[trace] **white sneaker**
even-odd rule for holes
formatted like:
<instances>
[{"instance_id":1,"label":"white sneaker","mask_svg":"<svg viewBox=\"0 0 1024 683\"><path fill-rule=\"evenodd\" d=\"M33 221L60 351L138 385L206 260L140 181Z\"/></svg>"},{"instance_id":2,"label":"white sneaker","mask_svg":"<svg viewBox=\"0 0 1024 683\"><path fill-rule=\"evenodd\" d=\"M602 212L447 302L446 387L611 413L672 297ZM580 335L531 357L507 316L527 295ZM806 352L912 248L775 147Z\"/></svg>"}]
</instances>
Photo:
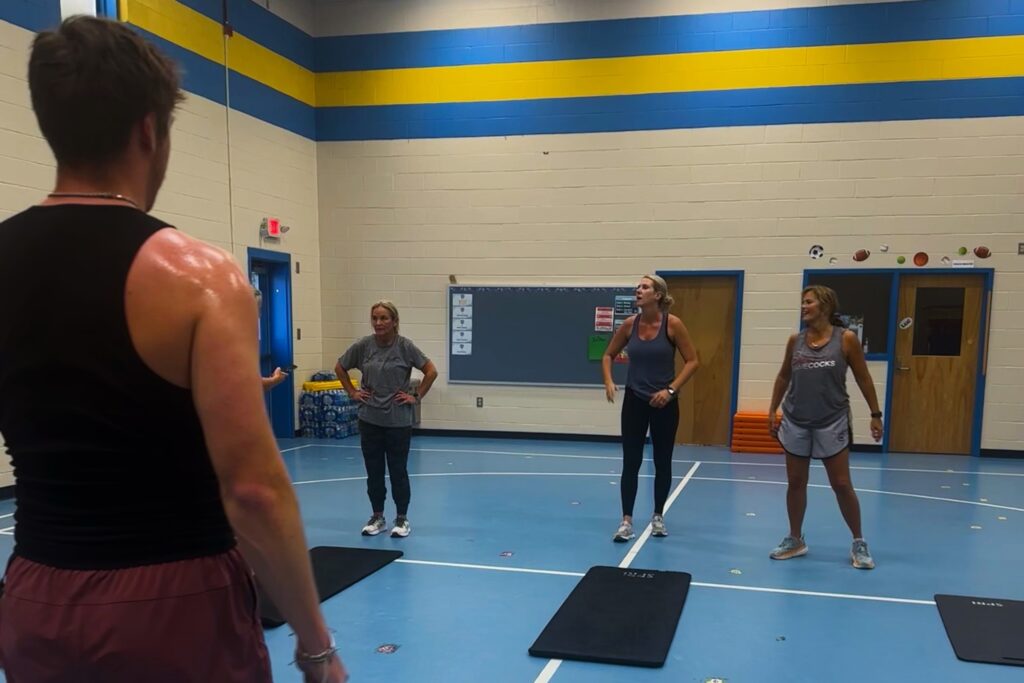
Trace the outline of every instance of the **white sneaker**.
<instances>
[{"instance_id":1,"label":"white sneaker","mask_svg":"<svg viewBox=\"0 0 1024 683\"><path fill-rule=\"evenodd\" d=\"M383 516L374 515L369 519L367 523L362 529L362 536L374 536L384 531L386 527L386 522Z\"/></svg>"},{"instance_id":2,"label":"white sneaker","mask_svg":"<svg viewBox=\"0 0 1024 683\"><path fill-rule=\"evenodd\" d=\"M652 525L652 536L657 537L668 537L668 532L664 522L663 515L659 514L654 514L652 517L651 527Z\"/></svg>"},{"instance_id":3,"label":"white sneaker","mask_svg":"<svg viewBox=\"0 0 1024 683\"><path fill-rule=\"evenodd\" d=\"M410 523L406 517L397 517L394 526L392 529L391 534L392 537L403 538L408 536L411 531Z\"/></svg>"},{"instance_id":4,"label":"white sneaker","mask_svg":"<svg viewBox=\"0 0 1024 683\"><path fill-rule=\"evenodd\" d=\"M623 520L613 538L613 541L617 543L624 543L634 538L635 536L631 522Z\"/></svg>"}]
</instances>

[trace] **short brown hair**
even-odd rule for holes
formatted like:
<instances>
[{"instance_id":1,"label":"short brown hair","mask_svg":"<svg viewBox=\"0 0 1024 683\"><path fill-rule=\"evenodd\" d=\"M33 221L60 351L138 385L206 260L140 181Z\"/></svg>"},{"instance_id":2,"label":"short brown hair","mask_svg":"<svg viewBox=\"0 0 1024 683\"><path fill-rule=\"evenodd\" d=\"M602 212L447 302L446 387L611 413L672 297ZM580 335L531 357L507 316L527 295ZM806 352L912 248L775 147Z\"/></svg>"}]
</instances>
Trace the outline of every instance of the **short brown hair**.
<instances>
[{"instance_id":1,"label":"short brown hair","mask_svg":"<svg viewBox=\"0 0 1024 683\"><path fill-rule=\"evenodd\" d=\"M814 293L819 303L827 312L826 316L832 325L840 325L842 321L838 314L839 308L839 301L838 296L832 288L822 285L811 285L804 288L801 293L801 298L809 292Z\"/></svg>"},{"instance_id":2,"label":"short brown hair","mask_svg":"<svg viewBox=\"0 0 1024 683\"><path fill-rule=\"evenodd\" d=\"M183 99L178 72L173 62L125 24L110 20L84 16L67 18L56 30L40 32L33 41L28 74L32 105L42 132L59 163L74 166L107 163L124 151L133 127L150 113L155 113L159 136L166 136L174 109Z\"/></svg>"}]
</instances>

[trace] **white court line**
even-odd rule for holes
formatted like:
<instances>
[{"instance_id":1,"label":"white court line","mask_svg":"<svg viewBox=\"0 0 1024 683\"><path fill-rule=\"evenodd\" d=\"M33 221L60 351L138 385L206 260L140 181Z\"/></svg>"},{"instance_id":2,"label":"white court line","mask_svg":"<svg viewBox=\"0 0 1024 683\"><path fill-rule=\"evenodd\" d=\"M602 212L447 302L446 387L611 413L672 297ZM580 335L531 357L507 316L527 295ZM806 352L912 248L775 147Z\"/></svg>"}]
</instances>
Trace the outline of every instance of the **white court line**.
<instances>
[{"instance_id":1,"label":"white court line","mask_svg":"<svg viewBox=\"0 0 1024 683\"><path fill-rule=\"evenodd\" d=\"M517 451L500 451L469 449L449 449L412 447L410 452L441 453L484 454L526 456L558 458L608 460L621 461L623 456L606 456L571 454L525 452ZM341 444L309 444L313 446L317 446L329 448L356 449L361 449L361 446Z\"/></svg>"},{"instance_id":2,"label":"white court line","mask_svg":"<svg viewBox=\"0 0 1024 683\"><path fill-rule=\"evenodd\" d=\"M443 567L472 569L519 573L526 573L550 575L563 576L582 577L584 574L580 572L560 571L497 566L472 564L442 562L421 560L399 559L394 561L400 563Z\"/></svg>"},{"instance_id":3,"label":"white court line","mask_svg":"<svg viewBox=\"0 0 1024 683\"><path fill-rule=\"evenodd\" d=\"M623 560L619 563L618 568L625 569L629 567L651 535L652 528L649 522L643 532ZM701 463L696 461L679 484L673 491L663 507L666 514L671 506L691 479ZM563 660L559 659L550 659L533 683L548 683L558 670Z\"/></svg>"},{"instance_id":4,"label":"white court line","mask_svg":"<svg viewBox=\"0 0 1024 683\"><path fill-rule=\"evenodd\" d=\"M15 514L12 512L13 513L3 514L5 515L0 515L0 519L4 518L11 517Z\"/></svg>"},{"instance_id":5,"label":"white court line","mask_svg":"<svg viewBox=\"0 0 1024 683\"><path fill-rule=\"evenodd\" d=\"M549 472L444 472L440 473L411 473L409 478L428 477L490 476L585 477L617 477L618 475L610 473ZM856 488L857 492L913 498L966 505L970 505L1017 512L1024 512L1024 508L974 501L899 492ZM709 481L786 486L786 481L753 480L747 479L706 477L691 477L697 481ZM293 482L293 485L356 481L366 480L366 475L360 476L299 481ZM699 460L684 477L680 487L690 480L691 476L698 465L707 464ZM829 484L808 484L809 488L831 489ZM653 478L655 475L641 474L639 478Z\"/></svg>"},{"instance_id":6,"label":"white court line","mask_svg":"<svg viewBox=\"0 0 1024 683\"><path fill-rule=\"evenodd\" d=\"M305 444L299 446L283 449L279 452L283 453L308 448L313 446L317 444Z\"/></svg>"},{"instance_id":7,"label":"white court line","mask_svg":"<svg viewBox=\"0 0 1024 683\"><path fill-rule=\"evenodd\" d=\"M930 600L891 597L802 590L702 582L693 581L690 586L713 589L800 596L805 597L821 597L837 599L932 606L936 603ZM395 561L401 563L491 571L563 576L582 577L586 573L564 571L495 566L472 564L399 559Z\"/></svg>"},{"instance_id":8,"label":"white court line","mask_svg":"<svg viewBox=\"0 0 1024 683\"><path fill-rule=\"evenodd\" d=\"M535 681L535 683L548 683L560 666L563 660L557 659L551 659L546 665Z\"/></svg>"},{"instance_id":9,"label":"white court line","mask_svg":"<svg viewBox=\"0 0 1024 683\"><path fill-rule=\"evenodd\" d=\"M619 568L628 568L651 535L652 527L649 522L640 537L635 543L624 559L619 565ZM665 504L664 513L667 513L673 503L678 497L685 486L689 483L697 469L700 467L701 463L697 461L690 469L679 484L670 495Z\"/></svg>"},{"instance_id":10,"label":"white court line","mask_svg":"<svg viewBox=\"0 0 1024 683\"><path fill-rule=\"evenodd\" d=\"M1024 512L1024 508L1001 505L985 502L957 499L900 492L866 489L855 487L856 492L905 497L985 507L1018 512ZM787 485L787 481L777 481L708 477L696 477L697 480L754 484ZM819 488L830 489L831 485L823 484L808 484L808 488Z\"/></svg>"},{"instance_id":11,"label":"white court line","mask_svg":"<svg viewBox=\"0 0 1024 683\"><path fill-rule=\"evenodd\" d=\"M9 527L8 527L1 529L0 530L0 534L9 535L13 535L13 530L16 528L13 526Z\"/></svg>"},{"instance_id":12,"label":"white court line","mask_svg":"<svg viewBox=\"0 0 1024 683\"><path fill-rule=\"evenodd\" d=\"M448 477L471 476L544 476L567 477L613 477L617 479L618 475L610 473L549 472L443 472L439 473L410 473L409 478L422 477ZM293 485L366 480L366 475L361 476L310 480L293 482ZM642 477L652 478L655 475L638 475Z\"/></svg>"},{"instance_id":13,"label":"white court line","mask_svg":"<svg viewBox=\"0 0 1024 683\"><path fill-rule=\"evenodd\" d=\"M606 460L621 461L621 456L604 456L516 451L499 451L472 449L454 449L413 447L410 452L437 453L453 453L524 456L556 458ZM1000 472L978 472L958 470L915 468L905 468L851 465L850 470L896 472L950 474L985 476L1024 477L1024 473ZM703 459L699 462L705 465L722 465L784 468L786 463L771 463L727 460L719 461ZM343 444L309 444L302 447L314 447L352 449L360 449L362 446ZM685 459L673 459L672 462L678 464L689 464L697 461ZM823 465L813 462L811 467L824 469ZM651 458L645 458L643 462L652 462Z\"/></svg>"}]
</instances>

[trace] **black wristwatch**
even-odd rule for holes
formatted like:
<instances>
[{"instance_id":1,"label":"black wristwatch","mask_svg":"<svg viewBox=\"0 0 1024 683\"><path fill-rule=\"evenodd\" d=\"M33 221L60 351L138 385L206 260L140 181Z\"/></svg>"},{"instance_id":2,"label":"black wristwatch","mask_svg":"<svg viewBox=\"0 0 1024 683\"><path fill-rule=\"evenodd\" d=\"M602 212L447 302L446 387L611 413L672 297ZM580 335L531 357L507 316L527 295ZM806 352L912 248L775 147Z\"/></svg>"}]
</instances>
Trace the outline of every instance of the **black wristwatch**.
<instances>
[{"instance_id":1,"label":"black wristwatch","mask_svg":"<svg viewBox=\"0 0 1024 683\"><path fill-rule=\"evenodd\" d=\"M675 389L671 387L669 387L665 390L671 395L669 396L676 396L677 393Z\"/></svg>"},{"instance_id":2,"label":"black wristwatch","mask_svg":"<svg viewBox=\"0 0 1024 683\"><path fill-rule=\"evenodd\" d=\"M870 415L871 418L875 418L880 419L882 418L883 414L882 412L872 412Z\"/></svg>"}]
</instances>

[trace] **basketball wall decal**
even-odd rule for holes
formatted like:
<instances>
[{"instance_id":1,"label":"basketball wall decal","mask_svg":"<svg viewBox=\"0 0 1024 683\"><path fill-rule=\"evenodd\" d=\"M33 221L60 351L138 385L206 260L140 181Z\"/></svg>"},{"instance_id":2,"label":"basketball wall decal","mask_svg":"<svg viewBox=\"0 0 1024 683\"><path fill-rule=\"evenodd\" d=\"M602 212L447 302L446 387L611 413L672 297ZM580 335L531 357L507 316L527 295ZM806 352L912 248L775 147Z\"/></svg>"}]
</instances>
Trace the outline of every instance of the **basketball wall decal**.
<instances>
[{"instance_id":1,"label":"basketball wall decal","mask_svg":"<svg viewBox=\"0 0 1024 683\"><path fill-rule=\"evenodd\" d=\"M923 252L919 252L914 255L913 259L914 265L921 267L926 265L929 261L929 257L927 253Z\"/></svg>"}]
</instances>

